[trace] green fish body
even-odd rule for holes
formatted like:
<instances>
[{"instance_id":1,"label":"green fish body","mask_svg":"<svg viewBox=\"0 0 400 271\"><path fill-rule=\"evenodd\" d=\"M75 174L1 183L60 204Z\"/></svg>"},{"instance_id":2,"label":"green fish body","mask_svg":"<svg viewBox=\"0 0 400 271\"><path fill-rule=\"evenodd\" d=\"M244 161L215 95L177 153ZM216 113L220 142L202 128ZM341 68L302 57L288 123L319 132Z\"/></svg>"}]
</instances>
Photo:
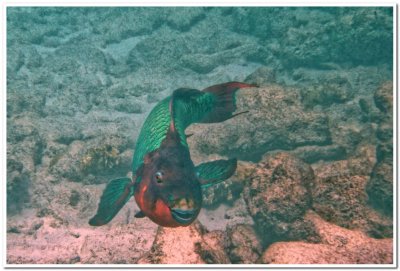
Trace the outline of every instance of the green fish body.
<instances>
[{"instance_id":1,"label":"green fish body","mask_svg":"<svg viewBox=\"0 0 400 271\"><path fill-rule=\"evenodd\" d=\"M233 113L236 109L235 102L235 94L238 89L255 86L237 82L231 82L210 87L201 91L193 89L176 89L172 95L162 100L155 106L146 119L138 137L132 163L133 179L122 178L111 181L106 187L100 200L99 207L96 215L89 221L90 225L97 226L106 224L112 219L129 199L133 194L141 211L135 217L142 217L146 216L156 223L162 226L173 227L190 225L196 218L201 208L202 197L201 190L227 179L235 172L237 163L237 159L211 161L195 166L191 159L185 129L193 123L207 123L220 122L234 117Z\"/></svg>"}]
</instances>

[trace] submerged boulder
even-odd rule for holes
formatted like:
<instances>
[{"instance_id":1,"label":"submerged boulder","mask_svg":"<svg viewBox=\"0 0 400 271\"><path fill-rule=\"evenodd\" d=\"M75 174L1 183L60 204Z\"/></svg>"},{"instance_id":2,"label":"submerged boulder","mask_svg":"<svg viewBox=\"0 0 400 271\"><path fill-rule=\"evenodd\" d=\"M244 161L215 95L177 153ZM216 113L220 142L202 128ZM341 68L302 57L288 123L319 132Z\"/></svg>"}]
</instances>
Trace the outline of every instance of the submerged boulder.
<instances>
[{"instance_id":1,"label":"submerged boulder","mask_svg":"<svg viewBox=\"0 0 400 271\"><path fill-rule=\"evenodd\" d=\"M311 196L310 189L312 188L314 180L314 173L310 166L299 159L286 153L277 153L279 154L266 156L258 165L254 173L250 179L244 190L244 198L247 204L249 211L255 222L257 228L261 235L267 243L288 238L290 232L294 231L294 227L299 225L297 222L302 219L307 209L311 207ZM306 236L301 237L306 239Z\"/></svg>"},{"instance_id":2,"label":"submerged boulder","mask_svg":"<svg viewBox=\"0 0 400 271\"><path fill-rule=\"evenodd\" d=\"M326 222L313 212L308 212L307 217L315 226L317 233L320 237L322 243L314 244L303 242L278 242L273 244L267 249L259 260L259 263L272 264L389 264L393 263L393 239L374 239L367 236L362 232L345 229L333 224Z\"/></svg>"},{"instance_id":3,"label":"submerged boulder","mask_svg":"<svg viewBox=\"0 0 400 271\"><path fill-rule=\"evenodd\" d=\"M314 166L315 177L315 185L312 190L312 194L313 202L312 209L327 221L349 229L357 229L362 231L372 237L379 238L392 236L392 222L390 218L379 213L368 205L369 197L367 193L370 180L369 174L373 171L373 165L376 160L373 154L375 153L369 147L365 146L359 148L356 154L347 160L336 161L329 163L323 163Z\"/></svg>"},{"instance_id":4,"label":"submerged boulder","mask_svg":"<svg viewBox=\"0 0 400 271\"><path fill-rule=\"evenodd\" d=\"M311 145L329 145L331 141L327 118L325 114L308 111L305 111L301 103L299 91L294 89L285 89L277 85L270 85L265 87L246 89L240 90L236 96L237 100L237 112L249 111L248 113L240 115L222 123L204 124L197 124L190 127L186 132L194 134L189 141L192 147L205 154L217 153L230 157L236 157L241 160L257 161L268 151L275 150L290 150L300 146Z\"/></svg>"},{"instance_id":5,"label":"submerged boulder","mask_svg":"<svg viewBox=\"0 0 400 271\"><path fill-rule=\"evenodd\" d=\"M204 234L202 238L202 242L196 244L196 251L200 254L202 259L207 263L212 264L228 264L232 263L224 248L226 246L225 242L226 232L217 230L216 231L212 231Z\"/></svg>"},{"instance_id":6,"label":"submerged boulder","mask_svg":"<svg viewBox=\"0 0 400 271\"><path fill-rule=\"evenodd\" d=\"M378 124L377 135L378 143L376 149L376 154L377 162L374 168L367 186L367 192L369 196L369 202L376 208L388 216L393 216L393 112L393 82L387 82L377 89L374 95L375 104L380 110L382 115L380 123Z\"/></svg>"},{"instance_id":7,"label":"submerged boulder","mask_svg":"<svg viewBox=\"0 0 400 271\"><path fill-rule=\"evenodd\" d=\"M239 224L234 226L227 229L226 240L227 251L232 262L236 264L248 264L255 263L260 256L262 252L262 248L261 243L255 231L252 226L243 224Z\"/></svg>"},{"instance_id":8,"label":"submerged boulder","mask_svg":"<svg viewBox=\"0 0 400 271\"><path fill-rule=\"evenodd\" d=\"M117 223L110 224L103 227L76 226L72 226L68 220L49 213L44 216L36 217L31 213L22 217L14 217L7 220L7 263L12 264L126 264L136 263L150 248L156 232L157 226L148 220L136 220L129 224Z\"/></svg>"},{"instance_id":9,"label":"submerged boulder","mask_svg":"<svg viewBox=\"0 0 400 271\"><path fill-rule=\"evenodd\" d=\"M159 227L153 244L149 252L148 252L137 262L140 264L194 264L217 263L230 263L229 259L225 253L223 247L223 233L217 231L207 233L203 226L198 222L196 222L191 225L186 227L169 228L165 227Z\"/></svg>"}]
</instances>

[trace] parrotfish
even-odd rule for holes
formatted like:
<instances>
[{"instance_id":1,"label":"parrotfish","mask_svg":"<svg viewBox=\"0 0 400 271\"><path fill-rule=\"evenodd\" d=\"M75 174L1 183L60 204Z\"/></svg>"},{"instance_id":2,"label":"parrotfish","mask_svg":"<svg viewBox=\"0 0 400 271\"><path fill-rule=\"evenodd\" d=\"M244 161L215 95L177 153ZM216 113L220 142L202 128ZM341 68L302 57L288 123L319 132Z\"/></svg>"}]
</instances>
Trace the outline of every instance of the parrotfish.
<instances>
[{"instance_id":1,"label":"parrotfish","mask_svg":"<svg viewBox=\"0 0 400 271\"><path fill-rule=\"evenodd\" d=\"M237 159L217 160L203 163L195 166L191 158L185 130L191 123L215 123L224 121L245 112L234 114L236 107L236 91L242 88L256 87L254 85L237 82L230 82L209 87L201 91L196 89L182 88L175 90L172 95L159 102L152 110L146 119L138 137L132 163L132 178L127 177L115 179L109 182L102 194L96 215L88 221L91 226L98 226L106 224L112 220L119 211L133 195L140 210L134 217L138 218L147 216L152 221L162 226L169 227L188 226L198 217L202 204L202 190L225 180L233 175L237 166Z\"/></svg>"}]
</instances>

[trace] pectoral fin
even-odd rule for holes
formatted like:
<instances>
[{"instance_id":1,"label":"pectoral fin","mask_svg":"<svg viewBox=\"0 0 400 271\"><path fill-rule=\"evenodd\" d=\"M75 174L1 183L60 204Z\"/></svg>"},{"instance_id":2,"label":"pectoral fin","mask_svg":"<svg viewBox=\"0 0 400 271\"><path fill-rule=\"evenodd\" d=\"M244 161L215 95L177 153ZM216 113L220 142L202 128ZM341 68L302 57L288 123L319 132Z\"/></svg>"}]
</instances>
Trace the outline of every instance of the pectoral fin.
<instances>
[{"instance_id":1,"label":"pectoral fin","mask_svg":"<svg viewBox=\"0 0 400 271\"><path fill-rule=\"evenodd\" d=\"M201 184L201 188L206 188L221 182L227 179L232 176L236 169L237 165L237 159L231 159L227 160L217 160L200 164L196 167L196 171Z\"/></svg>"},{"instance_id":2,"label":"pectoral fin","mask_svg":"<svg viewBox=\"0 0 400 271\"><path fill-rule=\"evenodd\" d=\"M101 197L97 212L95 216L88 221L91 226L100 226L106 224L114 218L114 217L130 198L133 194L133 183L130 178L124 177L126 178L121 178L112 180L106 187Z\"/></svg>"}]
</instances>

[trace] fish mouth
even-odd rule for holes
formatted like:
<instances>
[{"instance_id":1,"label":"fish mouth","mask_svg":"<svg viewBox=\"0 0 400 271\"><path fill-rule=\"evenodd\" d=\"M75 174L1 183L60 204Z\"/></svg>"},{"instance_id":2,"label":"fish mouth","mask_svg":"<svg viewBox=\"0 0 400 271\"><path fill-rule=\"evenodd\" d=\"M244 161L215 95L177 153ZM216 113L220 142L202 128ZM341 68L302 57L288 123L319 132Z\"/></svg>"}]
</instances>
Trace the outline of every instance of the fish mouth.
<instances>
[{"instance_id":1,"label":"fish mouth","mask_svg":"<svg viewBox=\"0 0 400 271\"><path fill-rule=\"evenodd\" d=\"M178 222L182 224L186 224L192 221L195 216L195 209L185 209L185 210L177 208L172 208L171 211L172 217Z\"/></svg>"}]
</instances>

